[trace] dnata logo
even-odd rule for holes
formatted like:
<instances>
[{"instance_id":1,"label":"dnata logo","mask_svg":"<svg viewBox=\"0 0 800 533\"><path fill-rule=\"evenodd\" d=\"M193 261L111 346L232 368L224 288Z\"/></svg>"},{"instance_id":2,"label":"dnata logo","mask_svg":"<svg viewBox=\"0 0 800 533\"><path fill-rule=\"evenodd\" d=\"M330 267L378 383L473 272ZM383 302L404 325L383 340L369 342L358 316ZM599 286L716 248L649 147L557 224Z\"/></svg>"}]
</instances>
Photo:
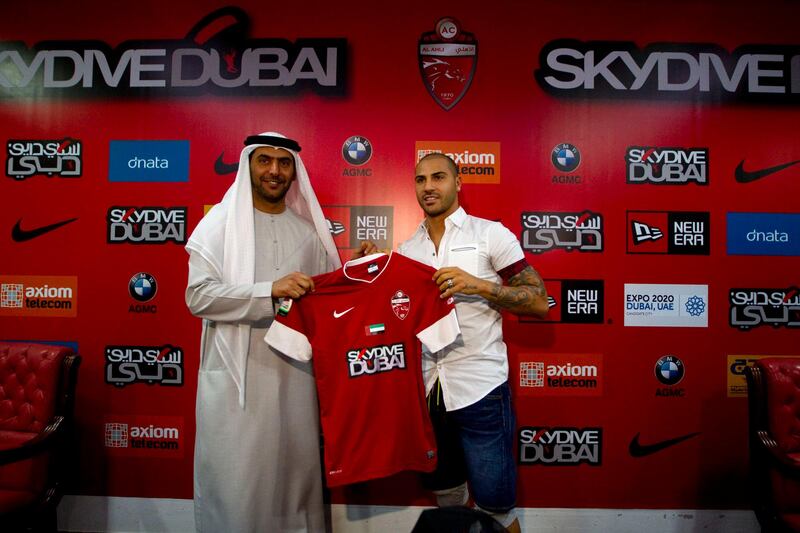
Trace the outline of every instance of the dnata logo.
<instances>
[{"instance_id":1,"label":"dnata logo","mask_svg":"<svg viewBox=\"0 0 800 533\"><path fill-rule=\"evenodd\" d=\"M727 216L727 250L729 255L759 255L796 256L800 255L800 214L794 213L745 213L729 212Z\"/></svg>"},{"instance_id":2,"label":"dnata logo","mask_svg":"<svg viewBox=\"0 0 800 533\"><path fill-rule=\"evenodd\" d=\"M562 466L586 464L593 466L601 465L602 437L602 428L548 427L521 427L518 434L519 454L519 464L524 465Z\"/></svg>"},{"instance_id":3,"label":"dnata logo","mask_svg":"<svg viewBox=\"0 0 800 533\"><path fill-rule=\"evenodd\" d=\"M205 16L186 33L167 40L129 39L115 48L103 42L84 40L80 41L40 42L29 48L20 41L0 43L0 97L11 97L63 95L72 96L191 96L211 93L221 96L233 94L259 96L295 94L305 87L321 94L344 95L347 41L342 38L305 38L292 42L282 38L252 38L247 34L251 24L246 12L237 7L224 7Z\"/></svg>"},{"instance_id":4,"label":"dnata logo","mask_svg":"<svg viewBox=\"0 0 800 533\"><path fill-rule=\"evenodd\" d=\"M430 153L442 153L451 158L455 163L463 183L489 183L496 184L501 182L500 142L459 141L416 141L416 162Z\"/></svg>"},{"instance_id":5,"label":"dnata logo","mask_svg":"<svg viewBox=\"0 0 800 533\"><path fill-rule=\"evenodd\" d=\"M403 343L396 343L391 345L380 345L371 347L357 348L350 349L346 353L346 358L348 363L349 377L357 377L365 375L387 372L396 369L406 369L405 347Z\"/></svg>"},{"instance_id":6,"label":"dnata logo","mask_svg":"<svg viewBox=\"0 0 800 533\"><path fill-rule=\"evenodd\" d=\"M189 140L139 141L116 140L110 141L109 164L109 172L108 177L110 182L185 182L189 180Z\"/></svg>"},{"instance_id":7,"label":"dnata logo","mask_svg":"<svg viewBox=\"0 0 800 533\"><path fill-rule=\"evenodd\" d=\"M535 73L536 82L547 92L557 97L709 100L714 102L759 101L771 103L795 104L800 101L800 47L755 44L741 47L730 53L716 44L670 43L648 44L642 49L632 42L598 41L583 42L570 39L559 39L547 43L539 53L540 67Z\"/></svg>"},{"instance_id":8,"label":"dnata logo","mask_svg":"<svg viewBox=\"0 0 800 533\"><path fill-rule=\"evenodd\" d=\"M77 277L71 276L0 276L0 316L24 316L75 317L77 313Z\"/></svg>"},{"instance_id":9,"label":"dnata logo","mask_svg":"<svg viewBox=\"0 0 800 533\"><path fill-rule=\"evenodd\" d=\"M22 180L37 175L52 177L76 178L82 176L82 145L81 141L67 137L62 139L44 140L8 140L7 145L7 158L6 175L17 180Z\"/></svg>"}]
</instances>

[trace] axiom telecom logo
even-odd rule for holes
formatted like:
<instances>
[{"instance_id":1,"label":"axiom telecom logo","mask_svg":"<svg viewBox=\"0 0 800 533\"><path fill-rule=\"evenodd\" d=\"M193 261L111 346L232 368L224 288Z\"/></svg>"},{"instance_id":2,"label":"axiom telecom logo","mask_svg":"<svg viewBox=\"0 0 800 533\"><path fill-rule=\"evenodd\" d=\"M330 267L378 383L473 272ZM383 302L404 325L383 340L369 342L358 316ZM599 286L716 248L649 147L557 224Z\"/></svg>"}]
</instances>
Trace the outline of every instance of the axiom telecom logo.
<instances>
[{"instance_id":1,"label":"axiom telecom logo","mask_svg":"<svg viewBox=\"0 0 800 533\"><path fill-rule=\"evenodd\" d=\"M50 177L75 178L82 177L82 141L66 137L61 139L43 140L7 140L7 154L6 175L17 180L23 180L38 175ZM0 77L2 77L2 69L0 69ZM0 66L4 61L0 59Z\"/></svg>"},{"instance_id":2,"label":"axiom telecom logo","mask_svg":"<svg viewBox=\"0 0 800 533\"><path fill-rule=\"evenodd\" d=\"M566 466L576 466L582 464L593 466L601 466L602 458L602 428L596 427L585 428L567 427L533 427L525 426L520 428L518 433L519 459L519 465Z\"/></svg>"},{"instance_id":3,"label":"axiom telecom logo","mask_svg":"<svg viewBox=\"0 0 800 533\"><path fill-rule=\"evenodd\" d=\"M522 396L538 397L543 396L601 396L603 392L603 354L528 354L524 353L519 355L519 385L518 394Z\"/></svg>"},{"instance_id":4,"label":"axiom telecom logo","mask_svg":"<svg viewBox=\"0 0 800 533\"><path fill-rule=\"evenodd\" d=\"M379 249L393 248L393 206L347 206L331 205L329 206L322 206L327 222L337 248L342 249L348 249L357 248L362 240L372 240Z\"/></svg>"},{"instance_id":5,"label":"axiom telecom logo","mask_svg":"<svg viewBox=\"0 0 800 533\"><path fill-rule=\"evenodd\" d=\"M109 455L127 457L172 458L182 458L184 454L185 441L184 436L184 418L171 416L119 415L108 415L105 419L103 436L106 451Z\"/></svg>"},{"instance_id":6,"label":"axiom telecom logo","mask_svg":"<svg viewBox=\"0 0 800 533\"><path fill-rule=\"evenodd\" d=\"M519 317L519 322L540 323L593 324L602 324L604 320L604 280L552 279L544 279L545 287L548 294L549 306L548 315L543 319L536 319L524 316Z\"/></svg>"},{"instance_id":7,"label":"axiom telecom logo","mask_svg":"<svg viewBox=\"0 0 800 533\"><path fill-rule=\"evenodd\" d=\"M727 363L726 367L727 373L727 397L747 397L748 393L747 384L745 374L745 368L754 365L756 361L766 358L795 358L800 357L800 354L796 355L727 355Z\"/></svg>"},{"instance_id":8,"label":"axiom telecom logo","mask_svg":"<svg viewBox=\"0 0 800 533\"><path fill-rule=\"evenodd\" d=\"M625 311L624 326L653 327L658 326L669 327L708 327L708 285L640 284L625 284Z\"/></svg>"},{"instance_id":9,"label":"axiom telecom logo","mask_svg":"<svg viewBox=\"0 0 800 533\"><path fill-rule=\"evenodd\" d=\"M345 38L304 38L293 42L283 38L249 38L251 24L248 15L239 7L223 7L205 16L183 36L165 40L127 39L116 48L97 40L62 41L43 41L28 47L22 41L0 42L0 97L13 98L36 96L116 97L123 96L197 96L205 94L254 96L258 97L295 94L305 89L324 95L345 95L347 42Z\"/></svg>"},{"instance_id":10,"label":"axiom telecom logo","mask_svg":"<svg viewBox=\"0 0 800 533\"><path fill-rule=\"evenodd\" d=\"M107 218L107 243L112 244L163 244L169 242L181 244L186 242L186 233L187 207L147 207L125 206L114 206L108 209Z\"/></svg>"},{"instance_id":11,"label":"axiom telecom logo","mask_svg":"<svg viewBox=\"0 0 800 533\"><path fill-rule=\"evenodd\" d=\"M603 252L604 226L602 214L586 210L579 212L521 212L521 229L520 241L524 250L533 253L542 253L550 250L561 249L568 251L591 252Z\"/></svg>"},{"instance_id":12,"label":"axiom telecom logo","mask_svg":"<svg viewBox=\"0 0 800 533\"><path fill-rule=\"evenodd\" d=\"M415 146L416 154L416 162L431 153L443 153L452 159L457 166L462 183L487 184L497 184L501 182L501 146L498 142L460 141L417 141Z\"/></svg>"},{"instance_id":13,"label":"axiom telecom logo","mask_svg":"<svg viewBox=\"0 0 800 533\"><path fill-rule=\"evenodd\" d=\"M708 168L708 148L694 148L654 147L634 146L628 148L625 156L626 166L626 182L632 184L648 183L666 185L684 185L688 184L707 185L709 181Z\"/></svg>"},{"instance_id":14,"label":"axiom telecom logo","mask_svg":"<svg viewBox=\"0 0 800 533\"><path fill-rule=\"evenodd\" d=\"M369 347L347 349L346 356L348 367L348 374L351 378L379 373L383 373L398 369L406 369L406 351L403 343L397 343L389 345L380 345Z\"/></svg>"},{"instance_id":15,"label":"axiom telecom logo","mask_svg":"<svg viewBox=\"0 0 800 533\"><path fill-rule=\"evenodd\" d=\"M77 290L78 278L74 276L26 276L0 275L0 316L67 317L77 317Z\"/></svg>"},{"instance_id":16,"label":"axiom telecom logo","mask_svg":"<svg viewBox=\"0 0 800 533\"><path fill-rule=\"evenodd\" d=\"M630 99L711 101L716 103L761 102L776 104L797 104L800 100L800 46L778 46L770 44L751 44L740 47L731 52L718 45L675 42L646 43L642 48L633 42L609 41L582 41L571 39L558 39L546 43L539 53L539 66L534 76L541 88L555 97L570 98Z\"/></svg>"},{"instance_id":17,"label":"axiom telecom logo","mask_svg":"<svg viewBox=\"0 0 800 533\"><path fill-rule=\"evenodd\" d=\"M732 288L729 292L729 326L745 331L759 326L770 325L775 328L800 328L800 290L795 285L784 289L778 288Z\"/></svg>"},{"instance_id":18,"label":"axiom telecom logo","mask_svg":"<svg viewBox=\"0 0 800 533\"><path fill-rule=\"evenodd\" d=\"M478 44L474 34L462 30L458 21L450 17L439 19L434 31L424 32L419 39L418 56L419 66L423 84L438 105L445 110L450 110L463 98L470 86L477 66Z\"/></svg>"},{"instance_id":19,"label":"axiom telecom logo","mask_svg":"<svg viewBox=\"0 0 800 533\"><path fill-rule=\"evenodd\" d=\"M634 254L710 255L710 214L706 212L644 211L627 211L627 253Z\"/></svg>"},{"instance_id":20,"label":"axiom telecom logo","mask_svg":"<svg viewBox=\"0 0 800 533\"><path fill-rule=\"evenodd\" d=\"M152 346L109 345L105 347L105 382L120 387L134 383L158 384L165 386L178 386L183 385L183 365L184 357L182 348L170 345Z\"/></svg>"}]
</instances>

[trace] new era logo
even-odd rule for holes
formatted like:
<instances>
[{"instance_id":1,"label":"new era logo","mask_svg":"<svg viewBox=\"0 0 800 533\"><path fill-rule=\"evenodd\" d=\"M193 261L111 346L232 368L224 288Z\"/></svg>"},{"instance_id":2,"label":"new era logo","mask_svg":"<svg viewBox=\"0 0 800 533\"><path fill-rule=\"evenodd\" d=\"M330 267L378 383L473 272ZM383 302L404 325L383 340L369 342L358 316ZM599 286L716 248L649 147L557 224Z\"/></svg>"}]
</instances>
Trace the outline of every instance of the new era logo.
<instances>
[{"instance_id":1,"label":"new era logo","mask_svg":"<svg viewBox=\"0 0 800 533\"><path fill-rule=\"evenodd\" d=\"M640 244L643 242L650 240L654 241L663 238L663 233L657 226L651 226L641 222L636 221L632 221L633 240L636 245Z\"/></svg>"}]
</instances>

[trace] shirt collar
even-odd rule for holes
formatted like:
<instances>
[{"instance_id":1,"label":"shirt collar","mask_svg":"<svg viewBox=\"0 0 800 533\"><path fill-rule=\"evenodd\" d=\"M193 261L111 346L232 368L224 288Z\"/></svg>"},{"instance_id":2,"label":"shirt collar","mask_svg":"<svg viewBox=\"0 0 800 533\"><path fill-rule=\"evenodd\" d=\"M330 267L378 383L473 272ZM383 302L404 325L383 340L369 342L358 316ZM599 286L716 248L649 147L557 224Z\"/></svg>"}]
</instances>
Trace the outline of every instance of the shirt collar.
<instances>
[{"instance_id":1,"label":"shirt collar","mask_svg":"<svg viewBox=\"0 0 800 533\"><path fill-rule=\"evenodd\" d=\"M463 207L459 206L460 207L445 219L445 225L447 228L448 222L452 225L454 225L459 228L461 228L466 220L467 215ZM426 235L427 231L426 219L423 219L420 223L417 232Z\"/></svg>"}]
</instances>

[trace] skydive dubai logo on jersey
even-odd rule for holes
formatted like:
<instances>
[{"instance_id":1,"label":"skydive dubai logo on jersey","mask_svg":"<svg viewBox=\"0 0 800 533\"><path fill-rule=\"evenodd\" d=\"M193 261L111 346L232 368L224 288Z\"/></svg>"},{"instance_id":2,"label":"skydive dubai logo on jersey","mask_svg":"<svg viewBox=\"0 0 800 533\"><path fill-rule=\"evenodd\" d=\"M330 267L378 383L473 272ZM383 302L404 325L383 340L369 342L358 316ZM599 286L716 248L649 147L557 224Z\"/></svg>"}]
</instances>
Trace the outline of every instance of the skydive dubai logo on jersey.
<instances>
[{"instance_id":1,"label":"skydive dubai logo on jersey","mask_svg":"<svg viewBox=\"0 0 800 533\"><path fill-rule=\"evenodd\" d=\"M163 244L169 242L180 244L185 243L187 207L149 207L115 206L108 209L107 222L108 229L107 240L108 244L120 244L124 243L139 244Z\"/></svg>"},{"instance_id":2,"label":"skydive dubai logo on jersey","mask_svg":"<svg viewBox=\"0 0 800 533\"><path fill-rule=\"evenodd\" d=\"M729 293L730 313L730 326L742 330L747 330L764 325L770 325L776 328L800 328L800 290L795 285L785 289L775 288L732 288Z\"/></svg>"},{"instance_id":3,"label":"skydive dubai logo on jersey","mask_svg":"<svg viewBox=\"0 0 800 533\"><path fill-rule=\"evenodd\" d=\"M250 18L239 7L224 7L205 16L182 38L171 40L151 40L129 39L115 48L96 40L64 41L43 41L29 48L22 41L0 42L0 97L79 96L99 97L148 95L193 96L205 94L262 96L294 94L308 88L321 95L345 95L347 41L343 38L310 38L291 41L279 38L249 38Z\"/></svg>"},{"instance_id":4,"label":"skydive dubai logo on jersey","mask_svg":"<svg viewBox=\"0 0 800 533\"><path fill-rule=\"evenodd\" d=\"M106 383L121 387L133 383L158 384L164 386L178 386L183 385L183 352L182 348L170 345L156 346L142 346L110 345L105 348L106 371L105 376Z\"/></svg>"},{"instance_id":5,"label":"skydive dubai logo on jersey","mask_svg":"<svg viewBox=\"0 0 800 533\"><path fill-rule=\"evenodd\" d=\"M626 182L632 184L650 183L668 185L686 185L692 183L699 185L708 185L708 148L676 148L633 146L628 148L625 158L626 164Z\"/></svg>"},{"instance_id":6,"label":"skydive dubai logo on jersey","mask_svg":"<svg viewBox=\"0 0 800 533\"><path fill-rule=\"evenodd\" d=\"M591 252L603 252L603 234L604 230L603 216L599 213L586 210L581 212L525 212L521 214L522 229L520 239L523 249L532 253L540 253L555 249L564 249L568 251Z\"/></svg>"},{"instance_id":7,"label":"skydive dubai logo on jersey","mask_svg":"<svg viewBox=\"0 0 800 533\"><path fill-rule=\"evenodd\" d=\"M548 295L549 313L544 319L536 319L524 316L519 317L520 322L541 323L596 324L604 323L604 280L545 279L544 282Z\"/></svg>"},{"instance_id":8,"label":"skydive dubai logo on jersey","mask_svg":"<svg viewBox=\"0 0 800 533\"><path fill-rule=\"evenodd\" d=\"M642 49L633 42L597 41L584 42L572 39L559 39L547 43L539 53L539 65L534 76L541 88L555 97L615 99L630 98L668 100L706 100L716 102L756 102L794 104L800 103L800 46L794 45L788 46L753 44L740 47L731 52L715 44L704 44L669 42L647 45Z\"/></svg>"},{"instance_id":9,"label":"skydive dubai logo on jersey","mask_svg":"<svg viewBox=\"0 0 800 533\"><path fill-rule=\"evenodd\" d=\"M435 30L423 33L419 39L418 50L419 67L424 85L437 104L445 110L450 110L463 98L470 86L477 66L478 43L474 34L461 30L460 25L456 19L449 17L438 20Z\"/></svg>"},{"instance_id":10,"label":"skydive dubai logo on jersey","mask_svg":"<svg viewBox=\"0 0 800 533\"><path fill-rule=\"evenodd\" d=\"M602 428L596 427L585 428L565 427L521 427L518 434L519 460L520 465L575 466L582 464L597 466L601 465L602 455Z\"/></svg>"},{"instance_id":11,"label":"skydive dubai logo on jersey","mask_svg":"<svg viewBox=\"0 0 800 533\"><path fill-rule=\"evenodd\" d=\"M393 206L350 206L331 205L322 207L328 226L338 249L351 249L359 247L362 240L372 240L379 249L391 248L393 240L392 230L393 226Z\"/></svg>"},{"instance_id":12,"label":"skydive dubai logo on jersey","mask_svg":"<svg viewBox=\"0 0 800 533\"><path fill-rule=\"evenodd\" d=\"M710 213L704 212L631 211L627 211L627 254L665 254L688 255L710 255Z\"/></svg>"},{"instance_id":13,"label":"skydive dubai logo on jersey","mask_svg":"<svg viewBox=\"0 0 800 533\"><path fill-rule=\"evenodd\" d=\"M498 184L501 180L500 142L460 141L417 141L415 146L417 162L428 154L435 153L443 153L452 159L456 164L462 183Z\"/></svg>"},{"instance_id":14,"label":"skydive dubai logo on jersey","mask_svg":"<svg viewBox=\"0 0 800 533\"><path fill-rule=\"evenodd\" d=\"M76 178L82 176L82 141L66 137L61 139L45 140L8 140L7 145L7 154L6 175L17 180L22 180L38 175L53 177Z\"/></svg>"},{"instance_id":15,"label":"skydive dubai logo on jersey","mask_svg":"<svg viewBox=\"0 0 800 533\"><path fill-rule=\"evenodd\" d=\"M182 458L184 446L184 418L171 416L115 415L110 415L105 418L104 429L104 444L108 454L116 456L166 458Z\"/></svg>"},{"instance_id":16,"label":"skydive dubai logo on jersey","mask_svg":"<svg viewBox=\"0 0 800 533\"><path fill-rule=\"evenodd\" d=\"M601 396L603 391L603 354L520 354L519 394L525 396Z\"/></svg>"},{"instance_id":17,"label":"skydive dubai logo on jersey","mask_svg":"<svg viewBox=\"0 0 800 533\"><path fill-rule=\"evenodd\" d=\"M346 357L348 365L349 377L357 377L379 373L388 372L397 369L406 369L406 353L404 343L395 343L395 344L351 349L346 352Z\"/></svg>"},{"instance_id":18,"label":"skydive dubai logo on jersey","mask_svg":"<svg viewBox=\"0 0 800 533\"><path fill-rule=\"evenodd\" d=\"M77 284L78 278L74 276L11 276L1 275L0 280L0 317L5 316L71 317L77 316Z\"/></svg>"}]
</instances>

